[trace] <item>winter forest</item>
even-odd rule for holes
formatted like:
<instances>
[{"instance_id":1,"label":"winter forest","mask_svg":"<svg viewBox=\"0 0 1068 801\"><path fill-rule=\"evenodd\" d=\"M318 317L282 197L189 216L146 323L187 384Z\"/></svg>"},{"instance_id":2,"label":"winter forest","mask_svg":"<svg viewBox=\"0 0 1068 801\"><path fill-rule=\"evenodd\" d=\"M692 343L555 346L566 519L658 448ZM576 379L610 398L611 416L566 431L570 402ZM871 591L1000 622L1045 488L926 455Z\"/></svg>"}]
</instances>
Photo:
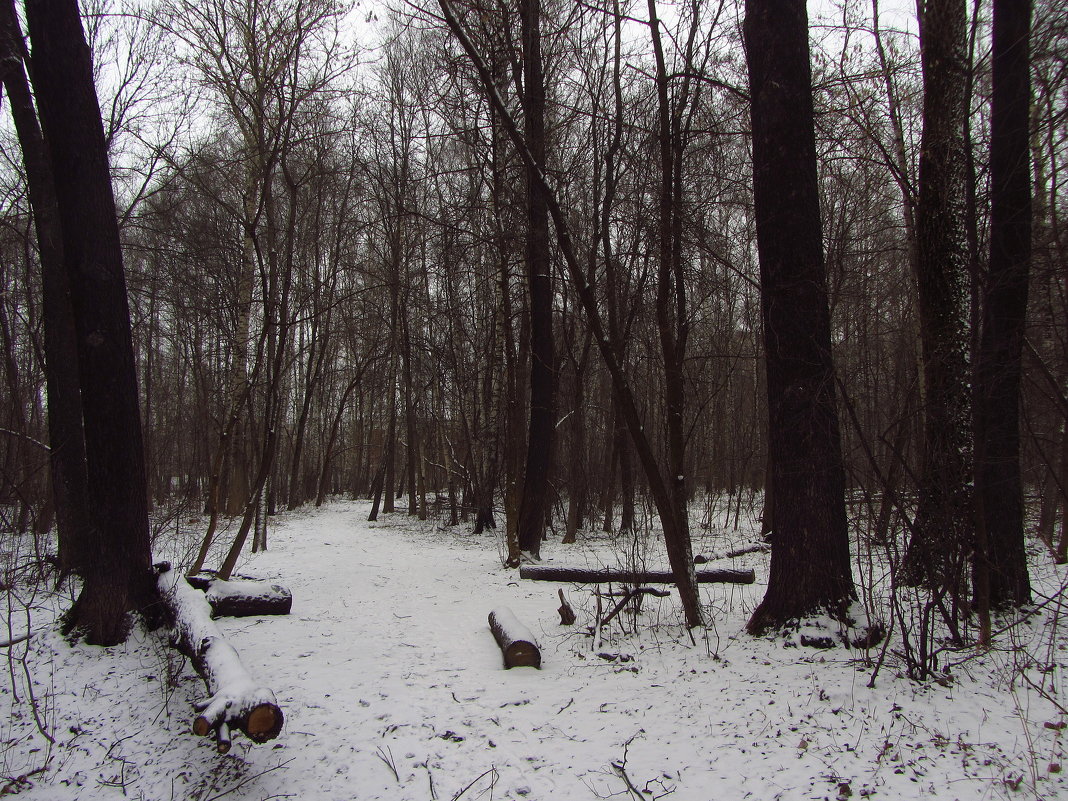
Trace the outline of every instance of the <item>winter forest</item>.
<instances>
[{"instance_id":1,"label":"winter forest","mask_svg":"<svg viewBox=\"0 0 1068 801\"><path fill-rule=\"evenodd\" d=\"M1066 799L1068 536L1068 168L1068 6L1046 0L362 0L0 0L0 585L5 599L0 688L0 794L39 799L466 799Z\"/></svg>"}]
</instances>

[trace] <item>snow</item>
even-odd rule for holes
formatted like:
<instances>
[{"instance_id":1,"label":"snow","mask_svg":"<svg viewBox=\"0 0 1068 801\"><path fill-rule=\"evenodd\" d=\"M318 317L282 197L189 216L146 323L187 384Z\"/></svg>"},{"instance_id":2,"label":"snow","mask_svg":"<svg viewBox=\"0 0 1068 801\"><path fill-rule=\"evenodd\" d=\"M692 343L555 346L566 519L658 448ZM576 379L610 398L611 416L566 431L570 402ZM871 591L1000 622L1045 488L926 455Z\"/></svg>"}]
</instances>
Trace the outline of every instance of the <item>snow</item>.
<instances>
[{"instance_id":1,"label":"snow","mask_svg":"<svg viewBox=\"0 0 1068 801\"><path fill-rule=\"evenodd\" d=\"M270 550L247 558L241 572L284 584L294 592L293 612L285 617L224 618L215 621L258 681L273 689L287 719L279 739L257 746L238 734L228 755L217 755L212 740L190 735L191 703L204 695L203 683L160 635L136 630L128 643L109 650L66 642L52 627L10 650L8 682L0 682L0 789L30 799L250 799L554 799L801 799L888 798L963 799L1068 797L1062 772L1065 720L1060 686L1065 646L1059 600L1001 637L992 651L955 653L951 682L918 684L904 677L892 647L872 689L867 686L879 651L785 647L782 637L753 638L743 633L745 619L763 595L768 555L756 552L723 564L757 569L757 585L701 585L710 627L687 633L676 598L645 598L640 618L624 615L602 632L599 654L586 634L597 605L589 587L563 586L579 617L576 626L559 626L557 583L522 581L500 565L501 544L492 532L478 536L393 514L368 524L366 503L335 502L318 511L284 514L272 528ZM626 544L589 531L577 547L545 542L542 561L572 564L632 563L638 549L650 567L665 560L657 543ZM489 610L506 605L533 631L542 647L542 669L506 669L486 622ZM713 529L697 539L694 552L721 552L752 542L752 532ZM1065 577L1045 559L1036 567L1039 590L1053 597Z\"/></svg>"},{"instance_id":2,"label":"snow","mask_svg":"<svg viewBox=\"0 0 1068 801\"><path fill-rule=\"evenodd\" d=\"M236 598L255 600L268 600L274 597L288 595L288 589L278 584L267 584L258 581L242 580L235 580L225 581L212 578L204 595L210 603Z\"/></svg>"}]
</instances>

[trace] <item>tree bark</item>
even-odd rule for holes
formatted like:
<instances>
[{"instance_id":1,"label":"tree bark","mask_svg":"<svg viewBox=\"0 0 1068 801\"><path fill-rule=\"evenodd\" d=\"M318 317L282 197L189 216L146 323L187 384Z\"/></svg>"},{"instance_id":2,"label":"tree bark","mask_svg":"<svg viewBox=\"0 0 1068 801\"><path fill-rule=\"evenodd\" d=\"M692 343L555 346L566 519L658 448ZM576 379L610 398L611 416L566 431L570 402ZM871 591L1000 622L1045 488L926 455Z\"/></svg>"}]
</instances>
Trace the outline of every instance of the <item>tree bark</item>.
<instances>
[{"instance_id":1,"label":"tree bark","mask_svg":"<svg viewBox=\"0 0 1068 801\"><path fill-rule=\"evenodd\" d=\"M690 78L684 76L673 96L670 87L655 0L648 0L651 37L654 52L658 106L658 135L660 178L658 189L658 248L656 316L664 373L664 403L668 444L666 478L671 497L672 515L660 516L671 565L685 565L687 581L692 569L692 548L689 527L687 482L686 478L685 385L684 367L689 329L681 238L682 226L682 159L684 148L683 116L687 108ZM692 45L697 23L696 14L691 21L691 30L686 49L684 67L689 70Z\"/></svg>"},{"instance_id":2,"label":"tree bark","mask_svg":"<svg viewBox=\"0 0 1068 801\"><path fill-rule=\"evenodd\" d=\"M0 5L0 43L3 80L22 153L42 270L43 314L51 478L58 534L60 568L62 572L77 571L83 563L89 512L85 446L78 372L76 331L63 251L62 234L52 172L23 64L26 57L22 33L13 0L4 0Z\"/></svg>"},{"instance_id":3,"label":"tree bark","mask_svg":"<svg viewBox=\"0 0 1068 801\"><path fill-rule=\"evenodd\" d=\"M75 0L28 0L26 12L32 47L33 78L44 137L49 149L63 239L64 256L74 310L87 460L90 519L82 571L85 584L66 621L71 628L84 628L88 643L110 645L126 639L126 612L145 608L156 595L151 566L143 447L129 312L119 235L100 111L93 83L92 63Z\"/></svg>"},{"instance_id":4,"label":"tree bark","mask_svg":"<svg viewBox=\"0 0 1068 801\"><path fill-rule=\"evenodd\" d=\"M238 617L268 615L287 615L292 609L292 592L282 585L261 580L236 578L223 580L208 572L185 577L189 584L195 588L204 592L204 596L211 608L211 617Z\"/></svg>"},{"instance_id":5,"label":"tree bark","mask_svg":"<svg viewBox=\"0 0 1068 801\"><path fill-rule=\"evenodd\" d=\"M752 111L755 211L760 268L769 415L769 450L774 528L771 535L772 553L767 594L748 622L751 634L824 609L840 616L855 594L851 573L844 496L844 481L831 349L830 320L820 218L806 11L804 1L747 0L744 26Z\"/></svg>"},{"instance_id":6,"label":"tree bark","mask_svg":"<svg viewBox=\"0 0 1068 801\"><path fill-rule=\"evenodd\" d=\"M1030 71L1029 47L1031 0L994 0L993 31L990 168L991 178L990 262L983 299L982 331L976 369L976 488L982 516L980 546L974 579L977 600L991 606L1028 604L1031 598L1024 543L1024 510L1020 471L1019 407L1022 348L1025 331L1031 254L1030 111Z\"/></svg>"},{"instance_id":7,"label":"tree bark","mask_svg":"<svg viewBox=\"0 0 1068 801\"><path fill-rule=\"evenodd\" d=\"M966 16L965 0L927 0L921 11L920 34L924 87L924 98L917 219L918 269L917 277L925 395L924 454L914 535L906 553L905 579L950 594L958 608L963 585L965 553L972 547L974 531L971 488L973 447L969 349L969 261L965 225L966 165L964 129L967 75Z\"/></svg>"},{"instance_id":8,"label":"tree bark","mask_svg":"<svg viewBox=\"0 0 1068 801\"><path fill-rule=\"evenodd\" d=\"M549 253L549 221L545 189L535 173L544 173L546 160L545 93L541 46L541 0L521 0L520 5L524 79L523 83L524 137L533 162L527 165L527 225L526 264L530 309L530 404L525 468L519 519L518 544L521 552L534 559L539 559L549 505L549 487L554 429L555 366L552 321L553 294Z\"/></svg>"}]
</instances>

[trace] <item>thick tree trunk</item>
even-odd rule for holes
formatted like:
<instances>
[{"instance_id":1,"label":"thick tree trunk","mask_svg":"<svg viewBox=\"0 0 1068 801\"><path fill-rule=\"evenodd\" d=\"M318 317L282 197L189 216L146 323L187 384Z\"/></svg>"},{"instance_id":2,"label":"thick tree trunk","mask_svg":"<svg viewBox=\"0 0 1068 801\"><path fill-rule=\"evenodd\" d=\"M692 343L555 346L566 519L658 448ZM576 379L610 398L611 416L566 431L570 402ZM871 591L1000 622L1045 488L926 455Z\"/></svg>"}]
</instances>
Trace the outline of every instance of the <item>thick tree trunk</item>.
<instances>
[{"instance_id":1,"label":"thick tree trunk","mask_svg":"<svg viewBox=\"0 0 1068 801\"><path fill-rule=\"evenodd\" d=\"M844 500L844 479L832 362L830 324L819 206L806 9L803 1L747 0L744 28L752 110L755 209L760 270L769 411L769 451L774 525L768 592L747 625L753 634L823 609L839 615L855 595L852 581Z\"/></svg>"},{"instance_id":2,"label":"thick tree trunk","mask_svg":"<svg viewBox=\"0 0 1068 801\"><path fill-rule=\"evenodd\" d=\"M13 0L0 0L0 44L4 86L22 151L42 270L43 314L51 476L58 535L60 570L65 573L78 570L84 559L83 553L89 517L86 459L78 371L76 331L64 259L58 209L51 169L23 65L25 55L23 37Z\"/></svg>"},{"instance_id":3,"label":"thick tree trunk","mask_svg":"<svg viewBox=\"0 0 1068 801\"><path fill-rule=\"evenodd\" d=\"M146 607L156 595L151 566L142 435L125 278L101 116L93 82L92 63L75 0L31 0L25 5L32 46L33 79L43 132L50 153L68 278L74 310L87 460L90 521L82 567L84 586L68 617L69 626L85 629L87 642L108 645L123 641L127 630L126 612Z\"/></svg>"},{"instance_id":4,"label":"thick tree trunk","mask_svg":"<svg viewBox=\"0 0 1068 801\"><path fill-rule=\"evenodd\" d=\"M924 456L914 534L905 558L905 579L950 594L959 609L965 578L965 555L973 544L972 477L972 392L969 365L969 266L965 216L967 158L964 139L965 102L968 67L966 43L966 12L964 0L927 0L920 21L921 55L924 77L924 101L917 217L918 269L917 277L925 395L924 416Z\"/></svg>"},{"instance_id":5,"label":"thick tree trunk","mask_svg":"<svg viewBox=\"0 0 1068 801\"><path fill-rule=\"evenodd\" d=\"M530 306L530 349L531 361L529 422L523 487L519 518L518 543L521 552L535 559L539 558L549 507L549 487L554 429L555 364L552 322L552 304L553 294L549 253L549 221L545 188L535 174L545 170L545 94L541 47L541 0L521 0L520 7L523 47L525 140L534 162L527 166L527 224L526 267Z\"/></svg>"},{"instance_id":6,"label":"thick tree trunk","mask_svg":"<svg viewBox=\"0 0 1068 801\"><path fill-rule=\"evenodd\" d=\"M1005 604L1023 605L1031 601L1024 542L1024 513L1020 469L1019 407L1022 346L1025 332L1031 250L1031 191L1029 159L1030 72L1029 45L1031 0L994 0L991 124L991 224L990 263L983 299L983 324L976 371L976 488L983 520L979 530L986 537L976 561L976 599L993 607Z\"/></svg>"},{"instance_id":7,"label":"thick tree trunk","mask_svg":"<svg viewBox=\"0 0 1068 801\"><path fill-rule=\"evenodd\" d=\"M377 521L381 502L385 469L385 463L383 463L375 474L373 479L371 488L372 506L367 519L370 523Z\"/></svg>"}]
</instances>

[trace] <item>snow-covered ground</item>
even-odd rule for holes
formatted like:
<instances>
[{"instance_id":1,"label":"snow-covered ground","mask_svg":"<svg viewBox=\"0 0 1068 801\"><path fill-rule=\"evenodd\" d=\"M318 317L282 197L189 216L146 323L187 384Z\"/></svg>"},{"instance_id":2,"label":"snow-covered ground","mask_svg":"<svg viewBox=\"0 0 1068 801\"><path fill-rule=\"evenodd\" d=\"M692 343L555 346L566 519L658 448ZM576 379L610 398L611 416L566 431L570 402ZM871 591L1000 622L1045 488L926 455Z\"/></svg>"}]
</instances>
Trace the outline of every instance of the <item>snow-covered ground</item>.
<instances>
[{"instance_id":1,"label":"snow-covered ground","mask_svg":"<svg viewBox=\"0 0 1068 801\"><path fill-rule=\"evenodd\" d=\"M672 799L676 801L875 798L902 799L1068 798L1062 766L1067 715L1058 707L1066 639L1058 635L1060 604L1051 603L987 655L955 654L951 681L921 685L904 678L892 652L871 689L872 666L863 652L784 647L781 638L754 639L741 632L747 615L761 598L768 556L754 553L728 563L757 569L755 586L701 585L712 625L689 636L673 597L646 598L640 618L622 617L627 634L612 626L595 649L587 628L596 611L590 587L563 586L579 617L574 627L559 625L557 584L522 581L500 565L497 535L475 536L394 514L368 524L366 503L334 502L320 510L282 516L271 528L270 551L248 557L241 571L287 584L295 597L288 617L223 619L219 623L253 674L274 689L287 718L281 737L262 746L236 736L230 754L218 756L211 740L190 734L191 702L203 696L203 683L159 635L137 631L126 645L107 650L67 642L49 627L26 644L11 647L6 681L0 680L0 793L53 801L72 799L413 799ZM486 622L489 610L507 604L541 641L543 667L506 670ZM548 542L542 555L551 564L627 563L635 546L592 535L575 547ZM717 554L750 541L750 533L711 528L694 550ZM1062 576L1043 559L1035 583L1048 595L1060 587ZM659 563L659 547L648 543L647 562Z\"/></svg>"}]
</instances>

